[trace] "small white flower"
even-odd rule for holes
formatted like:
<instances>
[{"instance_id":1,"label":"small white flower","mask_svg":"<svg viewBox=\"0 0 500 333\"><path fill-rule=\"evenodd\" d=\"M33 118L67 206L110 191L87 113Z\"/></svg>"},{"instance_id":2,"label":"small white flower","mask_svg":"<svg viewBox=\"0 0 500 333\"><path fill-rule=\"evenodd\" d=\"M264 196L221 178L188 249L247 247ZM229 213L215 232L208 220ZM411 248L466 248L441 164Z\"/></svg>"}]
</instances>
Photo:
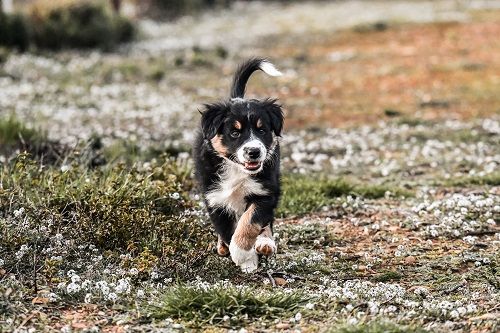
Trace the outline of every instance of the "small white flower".
<instances>
[{"instance_id":1,"label":"small white flower","mask_svg":"<svg viewBox=\"0 0 500 333\"><path fill-rule=\"evenodd\" d=\"M16 210L13 211L14 215L16 218L22 216L24 213L25 210L22 206L20 209Z\"/></svg>"},{"instance_id":2,"label":"small white flower","mask_svg":"<svg viewBox=\"0 0 500 333\"><path fill-rule=\"evenodd\" d=\"M4 260L2 259L0 259L0 267L3 267L4 263Z\"/></svg>"},{"instance_id":3,"label":"small white flower","mask_svg":"<svg viewBox=\"0 0 500 333\"><path fill-rule=\"evenodd\" d=\"M175 192L171 194L170 195L171 198L176 200L180 199L180 194L177 192Z\"/></svg>"},{"instance_id":4,"label":"small white flower","mask_svg":"<svg viewBox=\"0 0 500 333\"><path fill-rule=\"evenodd\" d=\"M305 306L306 309L310 310L314 309L315 305L314 303L307 303Z\"/></svg>"},{"instance_id":5,"label":"small white flower","mask_svg":"<svg viewBox=\"0 0 500 333\"><path fill-rule=\"evenodd\" d=\"M53 293L49 293L48 295L47 293L47 297L49 301L50 302L56 302L58 298L57 294Z\"/></svg>"},{"instance_id":6,"label":"small white flower","mask_svg":"<svg viewBox=\"0 0 500 333\"><path fill-rule=\"evenodd\" d=\"M294 317L294 318L296 322L300 322L302 318L302 315L299 311Z\"/></svg>"},{"instance_id":7,"label":"small white flower","mask_svg":"<svg viewBox=\"0 0 500 333\"><path fill-rule=\"evenodd\" d=\"M62 165L60 169L62 173L63 172L66 172L70 170L71 168L71 166L69 165Z\"/></svg>"},{"instance_id":8,"label":"small white flower","mask_svg":"<svg viewBox=\"0 0 500 333\"><path fill-rule=\"evenodd\" d=\"M112 293L107 294L106 299L114 302L115 301L119 298L118 297L116 293L110 292Z\"/></svg>"},{"instance_id":9,"label":"small white flower","mask_svg":"<svg viewBox=\"0 0 500 333\"><path fill-rule=\"evenodd\" d=\"M143 298L145 297L145 293L144 290L140 289L138 290L137 291L137 295L136 293L137 298Z\"/></svg>"},{"instance_id":10,"label":"small white flower","mask_svg":"<svg viewBox=\"0 0 500 333\"><path fill-rule=\"evenodd\" d=\"M87 303L91 303L92 299L92 295L91 293L87 293L84 298L84 302Z\"/></svg>"},{"instance_id":11,"label":"small white flower","mask_svg":"<svg viewBox=\"0 0 500 333\"><path fill-rule=\"evenodd\" d=\"M131 287L128 279L119 279L115 288L116 293L121 294L128 294L130 291Z\"/></svg>"},{"instance_id":12,"label":"small white flower","mask_svg":"<svg viewBox=\"0 0 500 333\"><path fill-rule=\"evenodd\" d=\"M138 275L139 272L137 268L131 268L129 271L130 275Z\"/></svg>"},{"instance_id":13,"label":"small white flower","mask_svg":"<svg viewBox=\"0 0 500 333\"><path fill-rule=\"evenodd\" d=\"M69 294L71 294L79 292L81 288L80 285L77 284L73 282L69 284L68 285L66 289Z\"/></svg>"},{"instance_id":14,"label":"small white flower","mask_svg":"<svg viewBox=\"0 0 500 333\"><path fill-rule=\"evenodd\" d=\"M61 329L61 333L71 333L72 331L71 326L67 325L63 326Z\"/></svg>"}]
</instances>

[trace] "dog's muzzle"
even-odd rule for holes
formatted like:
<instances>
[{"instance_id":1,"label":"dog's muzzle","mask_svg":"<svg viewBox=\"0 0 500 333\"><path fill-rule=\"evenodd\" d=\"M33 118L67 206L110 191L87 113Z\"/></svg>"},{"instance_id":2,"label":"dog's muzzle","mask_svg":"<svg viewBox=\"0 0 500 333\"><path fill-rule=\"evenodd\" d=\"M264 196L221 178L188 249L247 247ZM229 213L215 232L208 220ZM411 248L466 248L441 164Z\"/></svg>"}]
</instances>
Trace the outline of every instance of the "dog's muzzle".
<instances>
[{"instance_id":1,"label":"dog's muzzle","mask_svg":"<svg viewBox=\"0 0 500 333\"><path fill-rule=\"evenodd\" d=\"M237 156L239 163L243 165L244 169L248 172L255 173L261 170L267 153L267 149L261 141L256 139L252 139L244 144L239 148L237 152Z\"/></svg>"}]
</instances>

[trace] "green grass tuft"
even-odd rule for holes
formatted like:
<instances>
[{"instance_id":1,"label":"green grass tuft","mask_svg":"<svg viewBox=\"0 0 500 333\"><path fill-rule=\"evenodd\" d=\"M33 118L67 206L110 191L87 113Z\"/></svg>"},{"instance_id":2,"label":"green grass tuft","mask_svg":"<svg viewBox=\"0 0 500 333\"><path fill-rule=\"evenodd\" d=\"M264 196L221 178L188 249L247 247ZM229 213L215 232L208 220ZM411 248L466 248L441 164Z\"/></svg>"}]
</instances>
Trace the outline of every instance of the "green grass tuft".
<instances>
[{"instance_id":1,"label":"green grass tuft","mask_svg":"<svg viewBox=\"0 0 500 333\"><path fill-rule=\"evenodd\" d=\"M386 282L394 280L399 280L404 276L400 273L395 271L386 271L374 277L374 280L378 282Z\"/></svg>"},{"instance_id":2,"label":"green grass tuft","mask_svg":"<svg viewBox=\"0 0 500 333\"><path fill-rule=\"evenodd\" d=\"M406 190L384 185L369 185L359 184L342 179L332 179L319 175L315 177L292 174L282 176L282 190L283 194L277 212L277 216L298 215L312 213L319 211L322 207L333 204L336 198L347 196L362 197L368 199L374 199L383 198L388 191L393 196L399 197L403 196L407 197L413 194Z\"/></svg>"},{"instance_id":3,"label":"green grass tuft","mask_svg":"<svg viewBox=\"0 0 500 333\"><path fill-rule=\"evenodd\" d=\"M0 119L0 147L15 145L20 142L31 142L40 140L44 139L44 135L38 131L29 128L15 118L16 117L11 116L11 117Z\"/></svg>"},{"instance_id":4,"label":"green grass tuft","mask_svg":"<svg viewBox=\"0 0 500 333\"><path fill-rule=\"evenodd\" d=\"M449 186L464 187L476 185L483 186L489 185L490 186L500 186L500 172L497 171L487 175L483 176L476 176L456 178L447 180L444 183L445 186Z\"/></svg>"},{"instance_id":5,"label":"green grass tuft","mask_svg":"<svg viewBox=\"0 0 500 333\"><path fill-rule=\"evenodd\" d=\"M425 333L429 331L413 326L404 326L389 322L380 322L359 323L355 324L347 324L332 328L326 332L330 333Z\"/></svg>"},{"instance_id":6,"label":"green grass tuft","mask_svg":"<svg viewBox=\"0 0 500 333\"><path fill-rule=\"evenodd\" d=\"M270 290L262 291L249 287L238 288L233 286L220 285L207 288L178 285L166 292L162 299L161 304L155 306L153 316L157 318L170 318L179 319L196 324L230 324L224 321L224 317L228 315L231 324L236 324L249 319L272 319L291 314L307 300L301 293L286 293L282 291Z\"/></svg>"}]
</instances>

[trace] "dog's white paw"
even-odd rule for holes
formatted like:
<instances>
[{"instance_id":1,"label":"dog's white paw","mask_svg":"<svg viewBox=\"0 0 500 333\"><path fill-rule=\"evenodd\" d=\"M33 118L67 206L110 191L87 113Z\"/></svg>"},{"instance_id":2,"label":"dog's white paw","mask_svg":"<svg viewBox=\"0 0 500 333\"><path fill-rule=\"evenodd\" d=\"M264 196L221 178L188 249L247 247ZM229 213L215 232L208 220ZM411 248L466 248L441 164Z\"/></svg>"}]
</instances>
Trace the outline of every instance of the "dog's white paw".
<instances>
[{"instance_id":1,"label":"dog's white paw","mask_svg":"<svg viewBox=\"0 0 500 333\"><path fill-rule=\"evenodd\" d=\"M231 241L229 248L231 256L231 258L235 264L241 268L243 272L249 273L255 271L258 267L258 256L253 247L249 250L245 250L237 246L234 241Z\"/></svg>"},{"instance_id":2,"label":"dog's white paw","mask_svg":"<svg viewBox=\"0 0 500 333\"><path fill-rule=\"evenodd\" d=\"M265 255L266 256L270 256L277 251L277 247L274 240L272 238L265 236L259 235L257 238L255 245L256 252L259 254Z\"/></svg>"}]
</instances>

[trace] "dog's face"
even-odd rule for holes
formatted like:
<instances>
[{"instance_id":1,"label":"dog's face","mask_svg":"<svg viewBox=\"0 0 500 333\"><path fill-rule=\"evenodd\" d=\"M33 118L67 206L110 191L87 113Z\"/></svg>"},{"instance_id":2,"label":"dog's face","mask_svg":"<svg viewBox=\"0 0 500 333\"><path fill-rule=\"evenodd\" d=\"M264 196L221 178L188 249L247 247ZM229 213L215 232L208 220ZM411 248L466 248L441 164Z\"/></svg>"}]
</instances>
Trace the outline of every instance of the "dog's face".
<instances>
[{"instance_id":1,"label":"dog's face","mask_svg":"<svg viewBox=\"0 0 500 333\"><path fill-rule=\"evenodd\" d=\"M237 164L243 171L249 174L257 174L263 169L265 161L271 157L274 150L275 136L280 136L283 125L283 115L281 107L273 100L259 100L233 99L226 103L213 104L207 105L202 117L202 129L205 139L209 140L213 148L217 154L233 163Z\"/></svg>"}]
</instances>

